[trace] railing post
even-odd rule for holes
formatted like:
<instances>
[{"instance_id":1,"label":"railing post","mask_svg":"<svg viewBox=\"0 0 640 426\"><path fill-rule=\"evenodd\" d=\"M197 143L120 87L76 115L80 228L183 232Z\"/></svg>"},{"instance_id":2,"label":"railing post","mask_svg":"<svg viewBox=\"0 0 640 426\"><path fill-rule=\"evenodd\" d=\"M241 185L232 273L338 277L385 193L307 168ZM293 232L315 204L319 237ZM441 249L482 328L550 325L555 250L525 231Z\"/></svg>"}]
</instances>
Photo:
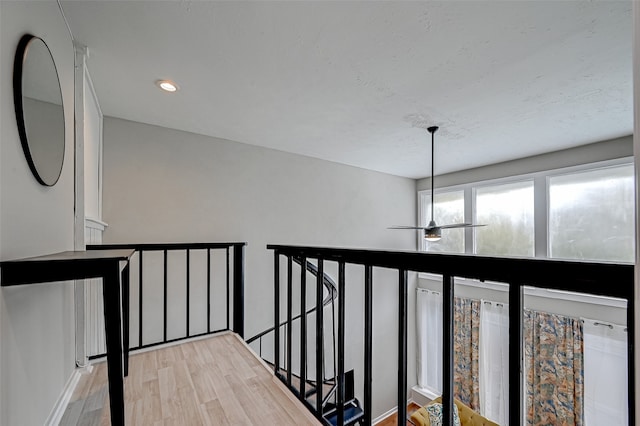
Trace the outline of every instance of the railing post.
<instances>
[{"instance_id":1,"label":"railing post","mask_svg":"<svg viewBox=\"0 0 640 426\"><path fill-rule=\"evenodd\" d=\"M324 268L322 259L317 259L316 296L316 307L315 311L316 317L316 414L319 419L322 415L323 391L324 374L323 370L324 358L324 336L323 299L324 277Z\"/></svg>"},{"instance_id":2,"label":"railing post","mask_svg":"<svg viewBox=\"0 0 640 426\"><path fill-rule=\"evenodd\" d=\"M442 399L444 424L450 426L454 426L454 408L453 388L454 376L454 278L450 275L443 275L443 377L443 390Z\"/></svg>"},{"instance_id":3,"label":"railing post","mask_svg":"<svg viewBox=\"0 0 640 426\"><path fill-rule=\"evenodd\" d=\"M627 300L627 366L628 374L627 378L628 382L628 417L629 425L635 425L636 412L635 397L636 388L635 373L635 347L634 343L635 335L635 290L633 286L631 286L629 292L629 296Z\"/></svg>"},{"instance_id":4,"label":"railing post","mask_svg":"<svg viewBox=\"0 0 640 426\"><path fill-rule=\"evenodd\" d=\"M300 307L300 385L299 389L300 393L300 398L302 401L306 401L305 392L306 371L307 343L307 331L306 296L306 275L307 269L306 270L307 259L303 255L301 258Z\"/></svg>"},{"instance_id":5,"label":"railing post","mask_svg":"<svg viewBox=\"0 0 640 426\"><path fill-rule=\"evenodd\" d=\"M291 389L292 375L292 299L293 301L292 292L292 256L287 254L287 320L286 357L287 379L287 386Z\"/></svg>"},{"instance_id":6,"label":"railing post","mask_svg":"<svg viewBox=\"0 0 640 426\"><path fill-rule=\"evenodd\" d=\"M277 377L279 375L280 365L280 283L279 260L279 254L278 250L274 250L274 370Z\"/></svg>"},{"instance_id":7,"label":"railing post","mask_svg":"<svg viewBox=\"0 0 640 426\"><path fill-rule=\"evenodd\" d=\"M168 318L167 314L168 310L168 253L166 249L163 252L163 342L167 342Z\"/></svg>"},{"instance_id":8,"label":"railing post","mask_svg":"<svg viewBox=\"0 0 640 426\"><path fill-rule=\"evenodd\" d=\"M230 292L231 294L230 287L230 248L226 246L226 276L225 274L226 282L225 294L226 302L226 329L230 331L230 315L231 317L230 310L231 306L230 301Z\"/></svg>"},{"instance_id":9,"label":"railing post","mask_svg":"<svg viewBox=\"0 0 640 426\"><path fill-rule=\"evenodd\" d=\"M123 351L124 355L123 359L124 363L124 377L128 376L129 355L130 339L129 335L130 331L130 276L130 264L127 262L121 273L122 299L122 320L123 334L122 338L123 342Z\"/></svg>"},{"instance_id":10,"label":"railing post","mask_svg":"<svg viewBox=\"0 0 640 426\"><path fill-rule=\"evenodd\" d=\"M190 251L188 248L186 251L186 336L189 337L190 335Z\"/></svg>"},{"instance_id":11,"label":"railing post","mask_svg":"<svg viewBox=\"0 0 640 426\"><path fill-rule=\"evenodd\" d=\"M522 366L523 358L523 322L524 294L522 285L510 283L509 286L509 389L509 425L516 425L521 424L523 420L523 370Z\"/></svg>"},{"instance_id":12,"label":"railing post","mask_svg":"<svg viewBox=\"0 0 640 426\"><path fill-rule=\"evenodd\" d=\"M407 270L400 269L399 272L399 277L398 332L398 377L397 382L398 388L397 399L397 411L398 425L403 424L406 418L407 398L407 309L408 291L407 287L408 281L408 275Z\"/></svg>"},{"instance_id":13,"label":"railing post","mask_svg":"<svg viewBox=\"0 0 640 426\"><path fill-rule=\"evenodd\" d=\"M337 425L344 425L345 381L345 307L345 262L339 262L338 279L338 331L337 378L337 402L336 406L337 412Z\"/></svg>"},{"instance_id":14,"label":"railing post","mask_svg":"<svg viewBox=\"0 0 640 426\"><path fill-rule=\"evenodd\" d=\"M365 311L364 330L364 399L363 403L364 409L364 422L365 426L370 426L372 421L372 354L373 350L372 341L373 310L372 297L373 292L372 265L365 265L365 298L364 307Z\"/></svg>"},{"instance_id":15,"label":"railing post","mask_svg":"<svg viewBox=\"0 0 640 426\"><path fill-rule=\"evenodd\" d=\"M211 333L211 251L208 247L206 252L207 256L207 304L206 302L207 310L207 333Z\"/></svg>"},{"instance_id":16,"label":"railing post","mask_svg":"<svg viewBox=\"0 0 640 426\"><path fill-rule=\"evenodd\" d=\"M139 289L138 296L138 333L139 334L138 338L139 342L138 346L141 347L143 344L143 249L138 249L139 257L139 281L138 285Z\"/></svg>"},{"instance_id":17,"label":"railing post","mask_svg":"<svg viewBox=\"0 0 640 426\"><path fill-rule=\"evenodd\" d=\"M233 251L233 331L243 338L244 336L244 244L235 244Z\"/></svg>"}]
</instances>

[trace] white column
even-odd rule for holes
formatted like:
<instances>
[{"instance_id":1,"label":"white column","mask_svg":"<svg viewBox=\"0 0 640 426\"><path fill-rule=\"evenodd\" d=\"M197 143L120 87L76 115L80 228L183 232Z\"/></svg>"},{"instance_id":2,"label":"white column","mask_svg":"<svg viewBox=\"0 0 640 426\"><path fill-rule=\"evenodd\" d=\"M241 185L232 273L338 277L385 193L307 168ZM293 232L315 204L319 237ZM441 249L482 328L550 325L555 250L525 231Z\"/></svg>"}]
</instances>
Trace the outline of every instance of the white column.
<instances>
[{"instance_id":1,"label":"white column","mask_svg":"<svg viewBox=\"0 0 640 426\"><path fill-rule=\"evenodd\" d=\"M86 52L86 46L74 41L75 61L74 87L75 93L74 111L75 119L75 155L74 164L75 168L74 223L74 250L85 250L85 230L84 163L84 75ZM85 367L88 363L86 347L85 314L85 280L76 280L74 290L75 318L76 366Z\"/></svg>"}]
</instances>

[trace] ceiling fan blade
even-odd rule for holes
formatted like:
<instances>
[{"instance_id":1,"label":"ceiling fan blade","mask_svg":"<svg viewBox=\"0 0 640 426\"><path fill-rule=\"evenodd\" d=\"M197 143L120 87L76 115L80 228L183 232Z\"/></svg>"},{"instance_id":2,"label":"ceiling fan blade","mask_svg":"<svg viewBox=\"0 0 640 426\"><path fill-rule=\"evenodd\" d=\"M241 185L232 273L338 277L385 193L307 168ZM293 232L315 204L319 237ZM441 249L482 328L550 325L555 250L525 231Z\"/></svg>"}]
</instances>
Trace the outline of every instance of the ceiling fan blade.
<instances>
[{"instance_id":1,"label":"ceiling fan blade","mask_svg":"<svg viewBox=\"0 0 640 426\"><path fill-rule=\"evenodd\" d=\"M393 226L386 229L403 229L418 230L431 229L427 227L415 226Z\"/></svg>"},{"instance_id":2,"label":"ceiling fan blade","mask_svg":"<svg viewBox=\"0 0 640 426\"><path fill-rule=\"evenodd\" d=\"M456 224L451 224L438 226L438 228L445 229L461 228L476 227L487 226L483 224L458 223Z\"/></svg>"}]
</instances>

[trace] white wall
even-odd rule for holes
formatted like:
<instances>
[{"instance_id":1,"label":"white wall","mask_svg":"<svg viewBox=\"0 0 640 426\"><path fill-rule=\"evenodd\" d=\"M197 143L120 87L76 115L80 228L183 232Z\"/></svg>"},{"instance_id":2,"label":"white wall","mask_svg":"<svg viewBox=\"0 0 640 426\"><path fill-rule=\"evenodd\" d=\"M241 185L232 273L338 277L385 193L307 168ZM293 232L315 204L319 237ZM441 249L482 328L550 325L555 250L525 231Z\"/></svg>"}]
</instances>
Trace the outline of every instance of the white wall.
<instances>
[{"instance_id":1,"label":"white wall","mask_svg":"<svg viewBox=\"0 0 640 426\"><path fill-rule=\"evenodd\" d=\"M271 326L273 322L273 253L266 250L266 243L397 249L416 249L415 233L386 229L390 225L416 223L415 181L329 162L233 142L113 118L104 117L104 185L103 218L109 225L103 237L106 243L121 242L246 241L246 337L251 336ZM378 282L374 296L375 316L376 374L374 388L374 417L395 406L397 311L397 278L395 273L388 282ZM354 353L347 357L355 361L362 350L362 286L355 279L347 292L347 298L354 303L348 307L347 340ZM415 382L413 361L410 356L409 384Z\"/></svg>"},{"instance_id":2,"label":"white wall","mask_svg":"<svg viewBox=\"0 0 640 426\"><path fill-rule=\"evenodd\" d=\"M73 157L74 153L73 132L73 50L70 37L56 2L50 1L0 2L0 246L0 258L4 260L73 249L73 220L74 194ZM44 423L74 369L73 283L57 283L53 284L1 288L0 296L0 425L40 425ZM52 51L61 80L66 122L66 149L64 166L60 180L52 189L39 185L31 174L21 147L14 114L12 80L14 54L20 37L28 32L43 38Z\"/></svg>"}]
</instances>

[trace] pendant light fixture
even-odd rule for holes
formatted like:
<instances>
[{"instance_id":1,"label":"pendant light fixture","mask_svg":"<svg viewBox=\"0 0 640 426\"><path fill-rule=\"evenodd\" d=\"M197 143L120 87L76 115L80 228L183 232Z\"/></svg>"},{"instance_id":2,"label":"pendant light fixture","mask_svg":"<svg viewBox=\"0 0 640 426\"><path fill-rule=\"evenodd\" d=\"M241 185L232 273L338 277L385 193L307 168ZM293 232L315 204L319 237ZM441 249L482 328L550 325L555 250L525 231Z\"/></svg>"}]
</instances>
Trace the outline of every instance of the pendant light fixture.
<instances>
[{"instance_id":1,"label":"pendant light fixture","mask_svg":"<svg viewBox=\"0 0 640 426\"><path fill-rule=\"evenodd\" d=\"M430 220L427 226L393 226L388 229L403 229L424 230L424 239L430 242L438 242L442 237L442 229L465 228L471 227L486 226L484 225L476 225L468 223L462 223L443 225L437 225L434 218L434 208L435 204L434 200L435 196L434 173L434 147L435 133L440 127L436 126L427 127L427 131L431 134L431 199Z\"/></svg>"}]
</instances>

